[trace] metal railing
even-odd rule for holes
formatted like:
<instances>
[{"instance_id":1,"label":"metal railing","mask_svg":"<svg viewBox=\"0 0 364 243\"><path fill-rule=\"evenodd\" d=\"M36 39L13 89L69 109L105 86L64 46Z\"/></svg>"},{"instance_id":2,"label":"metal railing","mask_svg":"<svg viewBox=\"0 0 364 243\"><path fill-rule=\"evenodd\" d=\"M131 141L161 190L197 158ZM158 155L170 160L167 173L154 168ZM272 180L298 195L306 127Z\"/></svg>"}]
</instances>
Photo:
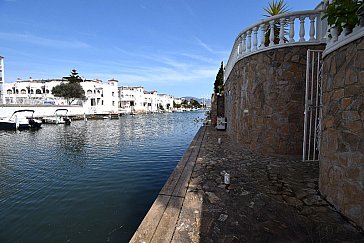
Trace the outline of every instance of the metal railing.
<instances>
[{"instance_id":1,"label":"metal railing","mask_svg":"<svg viewBox=\"0 0 364 243\"><path fill-rule=\"evenodd\" d=\"M323 99L322 82L321 76L322 66L322 50L307 50L306 69L305 103L304 120L304 127L303 148L302 161L316 161L320 159L320 149L322 118Z\"/></svg>"}]
</instances>

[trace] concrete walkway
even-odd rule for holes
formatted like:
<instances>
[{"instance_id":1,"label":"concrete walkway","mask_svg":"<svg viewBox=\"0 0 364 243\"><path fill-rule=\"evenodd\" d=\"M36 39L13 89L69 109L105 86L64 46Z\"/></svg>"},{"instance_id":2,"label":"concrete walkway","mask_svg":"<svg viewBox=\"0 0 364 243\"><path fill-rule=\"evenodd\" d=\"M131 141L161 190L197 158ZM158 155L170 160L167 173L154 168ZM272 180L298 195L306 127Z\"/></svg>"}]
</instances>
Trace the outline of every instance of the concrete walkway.
<instances>
[{"instance_id":1,"label":"concrete walkway","mask_svg":"<svg viewBox=\"0 0 364 243\"><path fill-rule=\"evenodd\" d=\"M310 163L275 157L261 156L244 149L230 141L225 132L217 131L213 127L205 126L200 129L183 157L159 194L156 200L131 240L131 242L281 242L364 242L364 233L353 226L330 206L320 195L318 191L318 163ZM226 186L223 180L223 170L231 174L231 184ZM221 144L217 144L218 138L221 138Z\"/></svg>"}]
</instances>

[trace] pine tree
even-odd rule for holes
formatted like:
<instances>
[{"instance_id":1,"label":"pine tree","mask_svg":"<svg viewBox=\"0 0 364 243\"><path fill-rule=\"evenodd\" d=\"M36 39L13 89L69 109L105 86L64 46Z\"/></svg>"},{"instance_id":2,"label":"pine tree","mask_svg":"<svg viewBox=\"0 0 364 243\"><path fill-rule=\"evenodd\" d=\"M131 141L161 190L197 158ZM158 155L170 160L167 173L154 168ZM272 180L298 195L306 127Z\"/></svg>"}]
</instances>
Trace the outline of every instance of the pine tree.
<instances>
[{"instance_id":1,"label":"pine tree","mask_svg":"<svg viewBox=\"0 0 364 243\"><path fill-rule=\"evenodd\" d=\"M221 65L219 70L216 76L216 78L214 84L214 93L216 93L223 94L224 90L224 73L223 62L221 62Z\"/></svg>"},{"instance_id":2,"label":"pine tree","mask_svg":"<svg viewBox=\"0 0 364 243\"><path fill-rule=\"evenodd\" d=\"M59 85L55 86L52 90L52 94L57 97L62 97L66 99L70 105L74 99L85 99L85 93L80 83L81 82L83 81L81 77L78 74L77 70L73 69L69 77L65 77L63 78L69 81L66 83L62 83Z\"/></svg>"},{"instance_id":3,"label":"pine tree","mask_svg":"<svg viewBox=\"0 0 364 243\"><path fill-rule=\"evenodd\" d=\"M66 79L71 83L79 83L83 81L81 77L79 76L77 71L76 69L72 69L71 72L70 76L66 77L63 78Z\"/></svg>"}]
</instances>

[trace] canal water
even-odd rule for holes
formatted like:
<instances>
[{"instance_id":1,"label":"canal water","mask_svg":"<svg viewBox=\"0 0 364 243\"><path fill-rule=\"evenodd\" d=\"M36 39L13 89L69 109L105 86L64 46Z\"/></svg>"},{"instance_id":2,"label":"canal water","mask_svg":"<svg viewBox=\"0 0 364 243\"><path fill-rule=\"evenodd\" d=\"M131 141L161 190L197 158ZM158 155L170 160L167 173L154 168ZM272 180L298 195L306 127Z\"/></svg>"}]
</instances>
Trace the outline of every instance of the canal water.
<instances>
[{"instance_id":1,"label":"canal water","mask_svg":"<svg viewBox=\"0 0 364 243\"><path fill-rule=\"evenodd\" d=\"M70 126L56 125L45 125L38 131L6 132L0 130L0 242L128 242L152 204L158 193L181 158L201 125L204 115L200 112L187 112L185 113L174 113L125 116L117 120L74 121Z\"/></svg>"}]
</instances>

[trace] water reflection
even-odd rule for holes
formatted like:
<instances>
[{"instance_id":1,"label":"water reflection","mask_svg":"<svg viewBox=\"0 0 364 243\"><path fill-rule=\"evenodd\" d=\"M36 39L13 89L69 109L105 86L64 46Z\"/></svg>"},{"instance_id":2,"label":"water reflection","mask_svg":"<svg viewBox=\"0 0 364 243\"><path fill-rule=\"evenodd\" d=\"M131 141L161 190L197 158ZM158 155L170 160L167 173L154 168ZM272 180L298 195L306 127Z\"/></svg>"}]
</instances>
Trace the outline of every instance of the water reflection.
<instances>
[{"instance_id":1,"label":"water reflection","mask_svg":"<svg viewBox=\"0 0 364 243\"><path fill-rule=\"evenodd\" d=\"M0 242L63 242L67 241L78 242L127 242L130 238L154 200L158 192L181 157L202 123L194 121L203 117L203 113L176 113L122 117L118 120L92 121L74 121L71 126L55 125L44 126L40 131L4 132L0 131Z\"/></svg>"}]
</instances>

